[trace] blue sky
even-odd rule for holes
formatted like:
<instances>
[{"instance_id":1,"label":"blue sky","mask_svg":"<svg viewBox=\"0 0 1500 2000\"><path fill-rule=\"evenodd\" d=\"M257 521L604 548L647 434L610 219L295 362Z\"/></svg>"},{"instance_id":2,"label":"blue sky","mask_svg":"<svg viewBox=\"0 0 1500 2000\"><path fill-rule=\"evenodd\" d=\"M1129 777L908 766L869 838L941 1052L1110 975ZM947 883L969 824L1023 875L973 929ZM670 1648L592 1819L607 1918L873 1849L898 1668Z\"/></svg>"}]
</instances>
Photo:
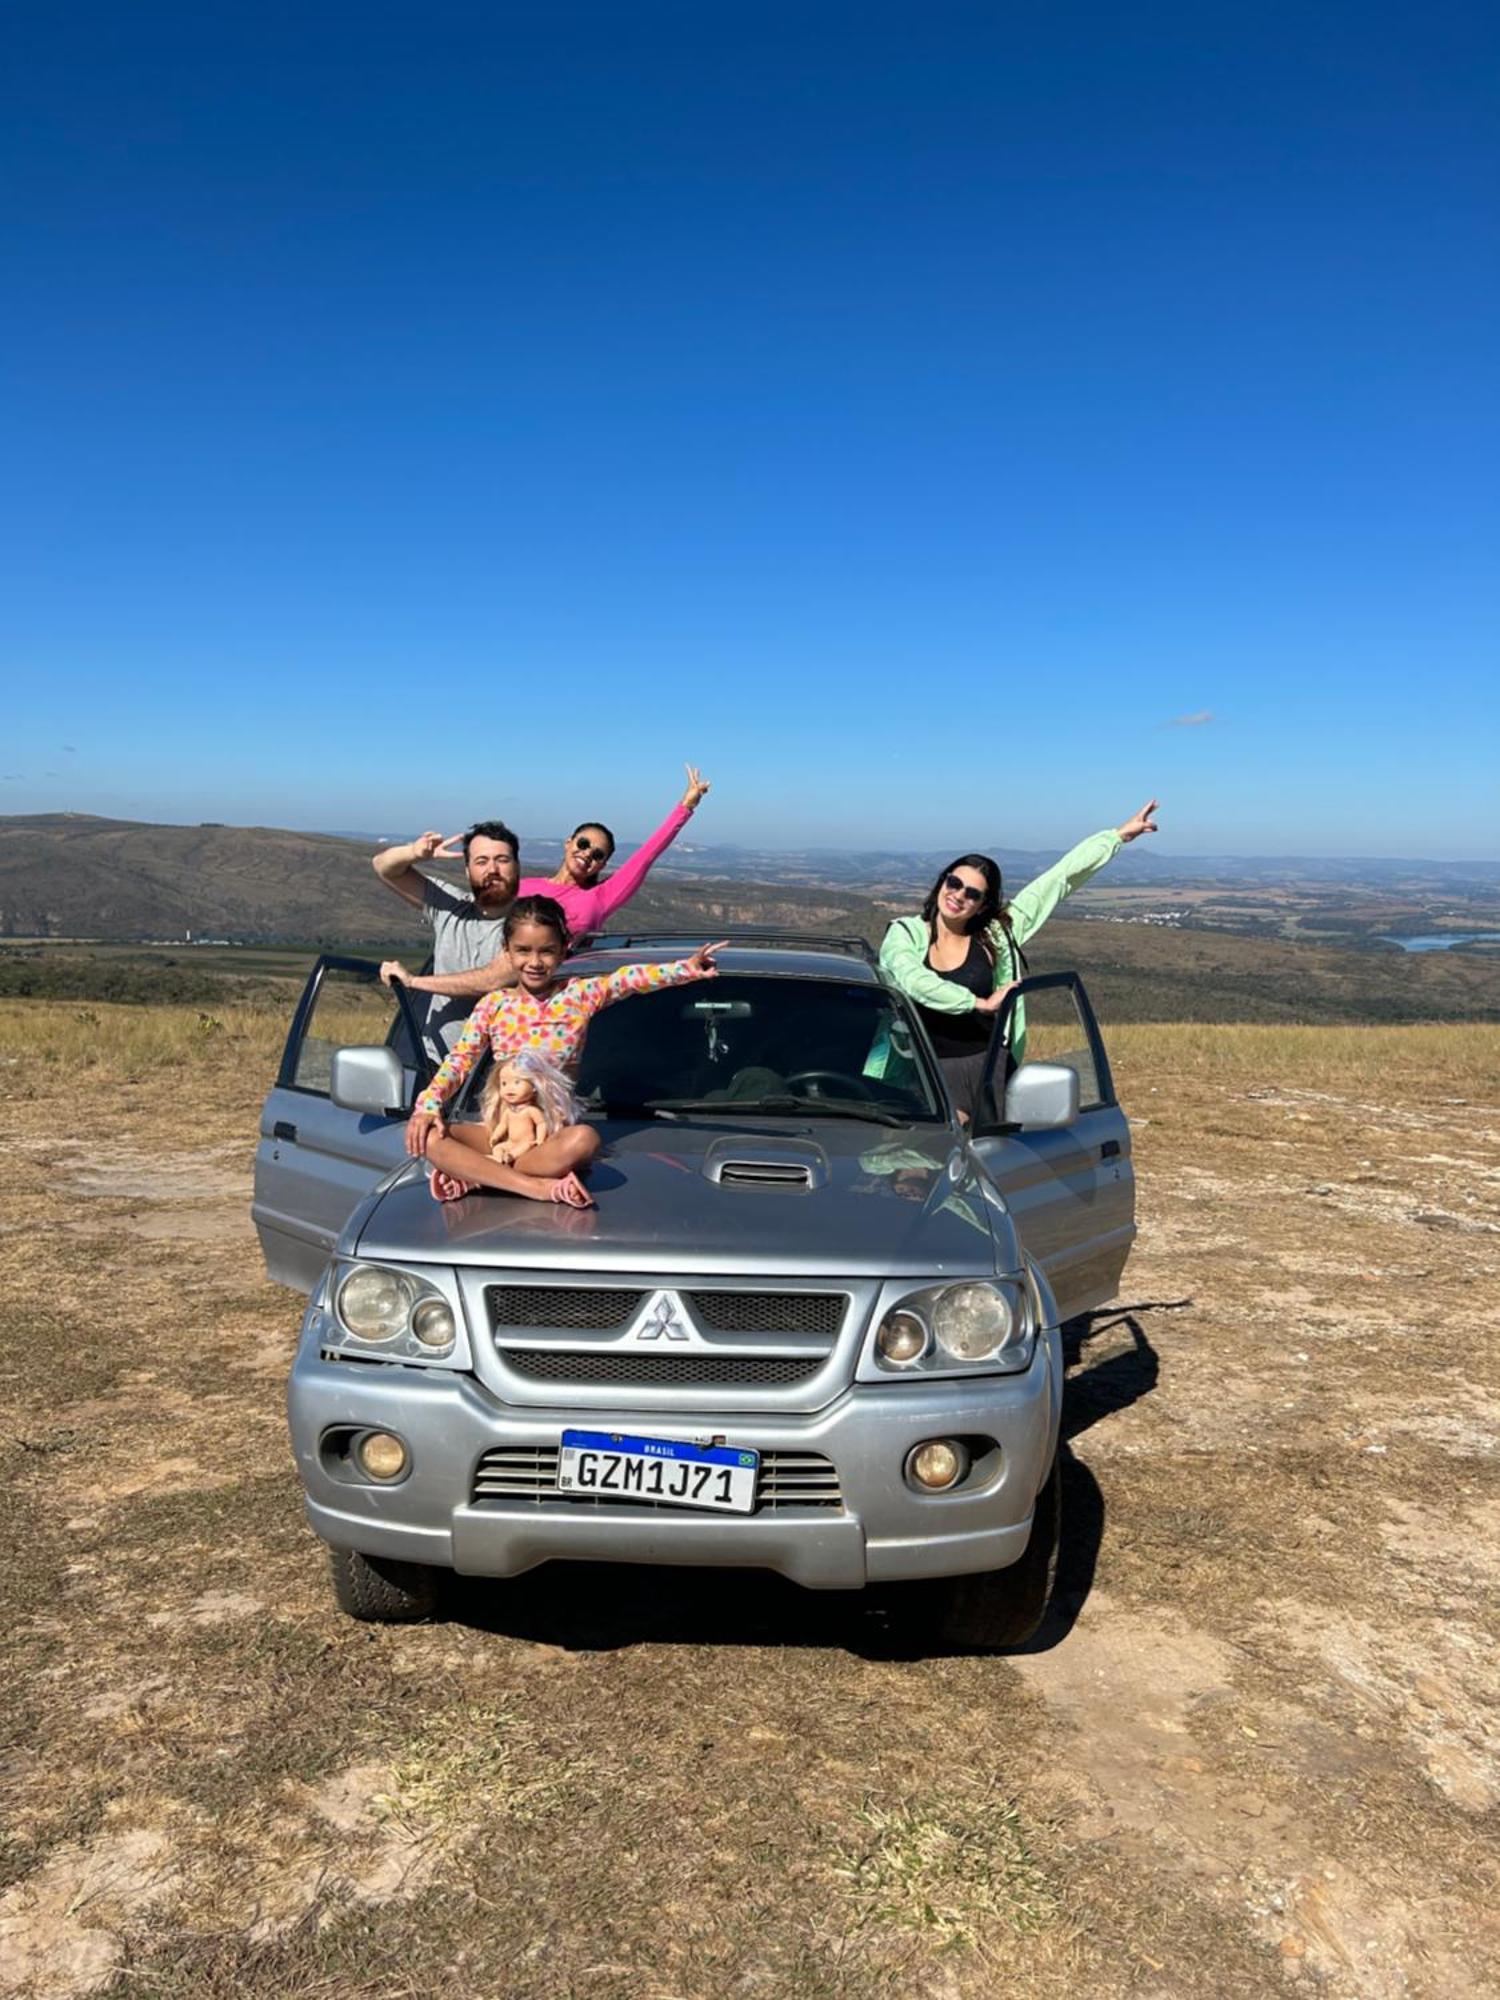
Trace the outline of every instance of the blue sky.
<instances>
[{"instance_id":1,"label":"blue sky","mask_svg":"<svg viewBox=\"0 0 1500 2000\"><path fill-rule=\"evenodd\" d=\"M1500 299L1495 15L1479 6L1242 9L840 4L180 8L14 7L0 98L0 417L0 661L7 683L0 807L405 831L496 812L541 835L596 813L633 838L677 796L685 756L715 780L700 835L768 844L1061 844L1161 793L1161 850L1499 856Z\"/></svg>"}]
</instances>

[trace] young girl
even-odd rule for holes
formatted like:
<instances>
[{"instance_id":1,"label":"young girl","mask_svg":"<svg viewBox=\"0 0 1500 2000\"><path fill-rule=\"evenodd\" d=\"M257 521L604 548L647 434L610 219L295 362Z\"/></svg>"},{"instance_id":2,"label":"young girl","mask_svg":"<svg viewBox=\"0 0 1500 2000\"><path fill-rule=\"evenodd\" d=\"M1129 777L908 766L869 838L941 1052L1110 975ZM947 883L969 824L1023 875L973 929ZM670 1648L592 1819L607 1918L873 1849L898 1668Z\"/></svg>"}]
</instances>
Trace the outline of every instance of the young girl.
<instances>
[{"instance_id":1,"label":"young girl","mask_svg":"<svg viewBox=\"0 0 1500 2000\"><path fill-rule=\"evenodd\" d=\"M562 1071L531 1050L524 1049L504 1063L494 1066L481 1097L481 1116L490 1138L490 1158L514 1166L521 1155L580 1120L577 1101Z\"/></svg>"},{"instance_id":2,"label":"young girl","mask_svg":"<svg viewBox=\"0 0 1500 2000\"><path fill-rule=\"evenodd\" d=\"M429 1088L420 1095L407 1127L407 1151L430 1161L434 1196L449 1200L477 1185L582 1208L593 1205L578 1176L599 1150L595 1128L575 1121L527 1149L514 1165L493 1158L487 1126L447 1124L443 1112L487 1045L501 1064L525 1048L568 1072L576 1068L593 1014L635 994L715 975L714 956L721 945L705 945L687 959L668 964L630 965L602 977L557 977L570 940L562 910L550 896L518 897L505 918L504 943L518 983L482 997Z\"/></svg>"}]
</instances>

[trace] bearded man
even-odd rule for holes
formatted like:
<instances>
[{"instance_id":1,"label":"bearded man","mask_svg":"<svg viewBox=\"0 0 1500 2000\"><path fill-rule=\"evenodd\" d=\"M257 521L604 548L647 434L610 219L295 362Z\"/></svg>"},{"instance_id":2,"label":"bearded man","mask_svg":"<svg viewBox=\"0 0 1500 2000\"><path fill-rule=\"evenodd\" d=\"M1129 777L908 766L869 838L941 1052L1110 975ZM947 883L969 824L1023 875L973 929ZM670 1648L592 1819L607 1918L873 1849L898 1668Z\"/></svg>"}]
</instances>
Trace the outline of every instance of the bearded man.
<instances>
[{"instance_id":1,"label":"bearded man","mask_svg":"<svg viewBox=\"0 0 1500 2000\"><path fill-rule=\"evenodd\" d=\"M516 896L519 878L519 846L515 833L501 820L487 820L450 839L430 830L413 841L384 848L373 857L373 868L384 884L417 908L433 934L434 974L444 976L492 966L503 956L502 926L506 912ZM425 1031L439 1058L451 1046L472 1008L473 998L434 995ZM417 868L418 861L460 858L454 848L460 844L469 890L467 895ZM382 977L405 977L404 969L392 960L382 967ZM510 983L502 977L494 977L490 986Z\"/></svg>"}]
</instances>

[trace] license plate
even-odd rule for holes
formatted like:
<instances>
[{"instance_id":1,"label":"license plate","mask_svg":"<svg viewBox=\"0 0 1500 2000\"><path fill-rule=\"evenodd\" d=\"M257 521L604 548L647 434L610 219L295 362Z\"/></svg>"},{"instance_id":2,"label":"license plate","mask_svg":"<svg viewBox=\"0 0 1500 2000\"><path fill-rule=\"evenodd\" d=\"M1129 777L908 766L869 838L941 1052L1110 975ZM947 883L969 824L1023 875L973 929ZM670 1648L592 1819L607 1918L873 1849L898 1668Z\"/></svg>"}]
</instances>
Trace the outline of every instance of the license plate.
<instances>
[{"instance_id":1,"label":"license plate","mask_svg":"<svg viewBox=\"0 0 1500 2000\"><path fill-rule=\"evenodd\" d=\"M725 1446L700 1446L684 1441L567 1430L562 1435L557 1484L561 1491L591 1497L653 1501L665 1505L725 1512L749 1513L754 1510L759 1453Z\"/></svg>"}]
</instances>

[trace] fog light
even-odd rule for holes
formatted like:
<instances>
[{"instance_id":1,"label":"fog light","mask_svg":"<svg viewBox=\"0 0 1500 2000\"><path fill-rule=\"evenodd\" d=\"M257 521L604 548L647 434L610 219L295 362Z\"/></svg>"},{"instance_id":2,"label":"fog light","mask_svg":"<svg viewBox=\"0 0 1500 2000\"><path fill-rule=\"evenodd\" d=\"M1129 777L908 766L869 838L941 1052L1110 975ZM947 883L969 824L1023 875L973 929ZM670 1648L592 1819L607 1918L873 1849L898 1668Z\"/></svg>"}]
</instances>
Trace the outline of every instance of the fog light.
<instances>
[{"instance_id":1,"label":"fog light","mask_svg":"<svg viewBox=\"0 0 1500 2000\"><path fill-rule=\"evenodd\" d=\"M951 1488L964 1476L968 1467L968 1454L960 1444L949 1440L932 1440L914 1448L907 1460L908 1475L919 1485L929 1490L939 1491Z\"/></svg>"},{"instance_id":2,"label":"fog light","mask_svg":"<svg viewBox=\"0 0 1500 2000\"><path fill-rule=\"evenodd\" d=\"M376 1431L362 1435L356 1448L356 1456L363 1471L373 1479L384 1481L394 1480L404 1474L408 1464L408 1452L403 1442L392 1434Z\"/></svg>"},{"instance_id":3,"label":"fog light","mask_svg":"<svg viewBox=\"0 0 1500 2000\"><path fill-rule=\"evenodd\" d=\"M876 1346L881 1359L897 1365L905 1365L917 1359L925 1350L927 1343L927 1334L923 1323L911 1313L898 1311L888 1316L883 1322L878 1332Z\"/></svg>"}]
</instances>

